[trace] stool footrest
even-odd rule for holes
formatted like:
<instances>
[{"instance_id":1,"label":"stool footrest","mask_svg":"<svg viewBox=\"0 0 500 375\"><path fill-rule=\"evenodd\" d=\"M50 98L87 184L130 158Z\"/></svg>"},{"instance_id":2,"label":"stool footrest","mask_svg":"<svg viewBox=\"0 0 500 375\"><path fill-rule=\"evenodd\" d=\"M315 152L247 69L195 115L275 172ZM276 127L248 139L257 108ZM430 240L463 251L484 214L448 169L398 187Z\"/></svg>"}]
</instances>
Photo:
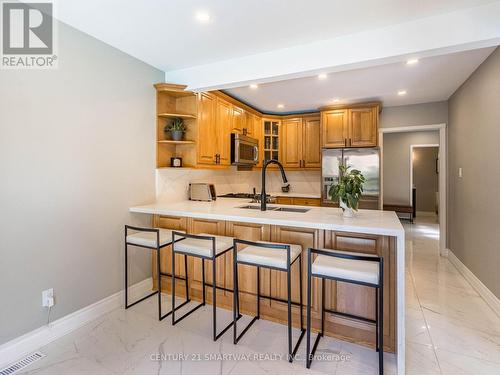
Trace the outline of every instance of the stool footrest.
<instances>
[{"instance_id":1,"label":"stool footrest","mask_svg":"<svg viewBox=\"0 0 500 375\"><path fill-rule=\"evenodd\" d=\"M179 318L172 321L173 326L174 325L178 323L191 314L206 304L203 302L201 303L200 303L184 314ZM181 306L185 305L192 300L186 300ZM179 309L176 306L175 310ZM172 312L171 310L170 314Z\"/></svg>"},{"instance_id":2,"label":"stool footrest","mask_svg":"<svg viewBox=\"0 0 500 375\"><path fill-rule=\"evenodd\" d=\"M247 325L243 330L234 340L234 344L237 344L242 337L247 331L255 322L255 321L259 319L258 315L257 317L256 315ZM241 315L240 316L241 318Z\"/></svg>"},{"instance_id":3,"label":"stool footrest","mask_svg":"<svg viewBox=\"0 0 500 375\"><path fill-rule=\"evenodd\" d=\"M161 321L165 318L172 314L172 310L169 311L169 312L161 316L160 316L159 320ZM175 308L176 311L184 306L191 301L189 300L187 300Z\"/></svg>"},{"instance_id":4,"label":"stool footrest","mask_svg":"<svg viewBox=\"0 0 500 375\"><path fill-rule=\"evenodd\" d=\"M153 292L130 304L126 304L125 309L127 309L149 298L157 294L158 292L159 291L154 291L156 292Z\"/></svg>"},{"instance_id":5,"label":"stool footrest","mask_svg":"<svg viewBox=\"0 0 500 375\"><path fill-rule=\"evenodd\" d=\"M347 313L340 312L335 310L325 309L323 310L326 312L332 314L349 318L351 318L366 322L376 324L376 320L367 318L360 316L354 315Z\"/></svg>"}]
</instances>

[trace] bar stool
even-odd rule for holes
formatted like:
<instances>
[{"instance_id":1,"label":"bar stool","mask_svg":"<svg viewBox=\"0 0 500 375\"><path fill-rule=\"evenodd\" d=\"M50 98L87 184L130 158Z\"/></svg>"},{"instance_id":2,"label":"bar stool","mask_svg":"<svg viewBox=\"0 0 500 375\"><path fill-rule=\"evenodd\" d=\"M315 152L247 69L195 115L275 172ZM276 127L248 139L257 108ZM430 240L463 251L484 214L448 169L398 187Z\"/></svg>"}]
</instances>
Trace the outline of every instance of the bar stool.
<instances>
[{"instance_id":1,"label":"bar stool","mask_svg":"<svg viewBox=\"0 0 500 375\"><path fill-rule=\"evenodd\" d=\"M383 375L383 262L383 258L375 255L355 253L335 250L321 250L309 248L308 253L307 317L306 360L306 365L309 369L320 339L324 334L324 318L325 312L376 324L376 350L379 354L379 374ZM375 305L376 316L375 320L340 312L333 310L325 309L325 279L338 281L372 287L376 289L376 307ZM322 282L321 331L317 336L311 352L310 347L311 325L311 283L312 277L321 278ZM312 261L312 254L318 254L313 263Z\"/></svg>"},{"instance_id":2,"label":"bar stool","mask_svg":"<svg viewBox=\"0 0 500 375\"><path fill-rule=\"evenodd\" d=\"M156 294L158 294L158 315L160 321L171 314L171 311L162 316L161 301L161 276L172 276L173 274L161 272L160 267L160 253L161 249L172 244L172 230L160 228L144 228L125 225L125 310L135 305ZM128 247L129 245L158 251L157 252L157 264L158 286L158 290L130 304L128 302ZM185 280L185 278L176 275L177 279ZM128 234L129 230L137 231L132 234ZM177 308L181 308L184 304L177 307ZM185 269L187 269L187 262L185 265ZM186 280L186 290L188 288Z\"/></svg>"},{"instance_id":3,"label":"bar stool","mask_svg":"<svg viewBox=\"0 0 500 375\"><path fill-rule=\"evenodd\" d=\"M233 248L233 237L217 236L206 234L187 234L183 232L173 231L172 234L173 243L172 248L172 266L175 270L175 254L183 254L186 262L187 256L191 256L202 259L202 286L203 290L202 295L203 301L177 319L175 317L175 310L177 310L175 303L175 280L172 276L172 325L176 324L195 311L206 304L206 286L211 286L205 282L205 260L212 260L212 290L213 322L212 326L213 330L213 340L215 341L229 329L233 324L232 320L221 332L217 334L216 305L216 289L227 289L216 286L216 259L229 251ZM183 303L189 302L189 288L186 287L186 302ZM186 286L188 281L188 274L186 269Z\"/></svg>"},{"instance_id":4,"label":"bar stool","mask_svg":"<svg viewBox=\"0 0 500 375\"><path fill-rule=\"evenodd\" d=\"M233 338L234 344L237 344L253 323L260 318L260 299L264 298L288 303L288 361L292 362L302 339L305 333L303 326L302 301L302 264L301 255L302 249L301 245L274 243L259 241L257 242L235 239L233 249L233 275L234 292L233 296L234 300L233 309ZM237 335L237 321L240 316L239 311L238 278L238 264L243 264L257 267L257 313L239 335ZM285 272L287 273L287 300L275 298L270 296L261 296L260 291L260 268L272 269ZM291 267L298 258L299 264L299 277L300 299L299 303L291 301ZM300 321L301 333L294 347L292 347L292 305L300 305ZM238 252L238 244L248 245Z\"/></svg>"}]
</instances>

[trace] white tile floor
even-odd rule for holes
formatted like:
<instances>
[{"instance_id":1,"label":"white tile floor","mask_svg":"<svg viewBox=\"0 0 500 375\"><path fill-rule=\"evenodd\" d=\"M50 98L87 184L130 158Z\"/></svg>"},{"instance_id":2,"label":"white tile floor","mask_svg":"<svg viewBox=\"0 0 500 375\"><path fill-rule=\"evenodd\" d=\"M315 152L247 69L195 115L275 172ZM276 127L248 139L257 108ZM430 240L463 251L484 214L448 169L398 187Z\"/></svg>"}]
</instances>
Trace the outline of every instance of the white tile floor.
<instances>
[{"instance_id":1,"label":"white tile floor","mask_svg":"<svg viewBox=\"0 0 500 375\"><path fill-rule=\"evenodd\" d=\"M24 374L81 374L253 374L377 374L377 357L375 352L371 349L328 338L322 340L317 351L343 357L339 361L313 362L312 370L306 370L303 361L299 360L291 364L280 358L274 360L258 358L259 354L273 353L284 355L286 351L286 326L259 320L237 346L233 345L230 331L215 343L211 340L211 306L207 306L174 327L170 326L170 319L158 323L156 316L156 299L152 298L126 311L122 309L116 310L40 349L48 356L26 368ZM413 225L405 224L407 235L407 374L500 374L500 320L471 287L448 260L438 256L438 226L428 220ZM393 355L385 355L386 374L395 374L395 360ZM220 324L230 320L230 313L220 309ZM221 354L234 356L231 358L221 358ZM298 351L304 353L304 343ZM163 356L162 360L154 359L158 355ZM210 360L205 360L207 355L213 356ZM188 355L180 359L181 354Z\"/></svg>"}]
</instances>

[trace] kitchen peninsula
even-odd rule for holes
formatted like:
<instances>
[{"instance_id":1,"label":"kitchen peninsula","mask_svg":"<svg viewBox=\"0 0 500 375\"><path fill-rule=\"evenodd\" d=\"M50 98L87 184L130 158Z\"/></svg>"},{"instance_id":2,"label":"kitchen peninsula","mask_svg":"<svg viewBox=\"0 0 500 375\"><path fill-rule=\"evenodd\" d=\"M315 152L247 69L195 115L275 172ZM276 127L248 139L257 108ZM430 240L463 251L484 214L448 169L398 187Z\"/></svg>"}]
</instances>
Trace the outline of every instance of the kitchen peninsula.
<instances>
[{"instance_id":1,"label":"kitchen peninsula","mask_svg":"<svg viewBox=\"0 0 500 375\"><path fill-rule=\"evenodd\" d=\"M205 233L228 236L248 240L257 240L301 244L303 251L303 281L306 286L307 264L307 248L312 247L377 254L384 257L386 270L384 284L384 351L396 353L399 374L404 374L404 336L405 250L404 229L393 211L360 210L352 219L343 218L340 209L329 207L309 207L268 205L268 211L260 211L257 204L251 204L248 199L220 198L212 202L184 201L167 203L161 202L129 208L131 212L153 215L153 227L184 230L190 233ZM325 299L326 308L371 319L375 318L375 293L371 288L326 280ZM372 323L355 321L347 317L327 314L325 318L325 335L373 347L375 335L375 327ZM217 296L218 306L232 310L232 293L227 289L232 289L232 253L230 252L218 260L217 284L220 288ZM245 314L254 314L257 277L255 269L242 265L239 271L239 280L241 311ZM262 270L260 284L261 294L279 298L286 298L286 275L274 270ZM260 305L262 318L281 323L286 323L286 303L262 298ZM191 293L194 299L201 299L201 260L191 258L188 264ZM313 329L320 329L320 295L313 295ZM171 254L168 248L162 250L161 270L170 273ZM292 299L299 300L298 273L292 269ZM176 263L176 275L184 276L184 264L181 257ZM276 207L303 208L303 212L288 212L272 210ZM170 279L162 278L162 290L170 290ZM206 274L207 282L211 283L211 267L207 264ZM298 308L294 308L294 327L298 326ZM153 255L153 276L156 284L156 263ZM319 294L320 288L314 286L315 293ZM207 301L211 301L209 287Z\"/></svg>"}]
</instances>

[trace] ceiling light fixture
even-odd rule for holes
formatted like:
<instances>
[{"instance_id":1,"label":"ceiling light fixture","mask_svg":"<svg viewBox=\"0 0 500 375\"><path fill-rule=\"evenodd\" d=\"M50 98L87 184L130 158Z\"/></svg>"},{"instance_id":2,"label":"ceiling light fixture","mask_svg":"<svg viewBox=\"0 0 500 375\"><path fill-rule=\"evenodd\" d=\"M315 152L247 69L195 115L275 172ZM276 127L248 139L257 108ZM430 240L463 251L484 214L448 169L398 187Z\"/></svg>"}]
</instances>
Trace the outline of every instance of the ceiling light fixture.
<instances>
[{"instance_id":1,"label":"ceiling light fixture","mask_svg":"<svg viewBox=\"0 0 500 375\"><path fill-rule=\"evenodd\" d=\"M336 98L332 99L333 104L334 103L336 103L340 102L340 99L339 98Z\"/></svg>"},{"instance_id":2,"label":"ceiling light fixture","mask_svg":"<svg viewBox=\"0 0 500 375\"><path fill-rule=\"evenodd\" d=\"M285 107L284 104L279 104L278 103L277 108L282 109Z\"/></svg>"},{"instance_id":3,"label":"ceiling light fixture","mask_svg":"<svg viewBox=\"0 0 500 375\"><path fill-rule=\"evenodd\" d=\"M204 11L198 11L195 16L197 20L201 23L208 23L210 20L211 19L210 14Z\"/></svg>"},{"instance_id":4,"label":"ceiling light fixture","mask_svg":"<svg viewBox=\"0 0 500 375\"><path fill-rule=\"evenodd\" d=\"M400 96L403 96L407 94L407 91L405 90L400 90L396 93Z\"/></svg>"},{"instance_id":5,"label":"ceiling light fixture","mask_svg":"<svg viewBox=\"0 0 500 375\"><path fill-rule=\"evenodd\" d=\"M406 65L414 65L418 63L419 61L418 59L414 58L415 59L411 59L407 60Z\"/></svg>"},{"instance_id":6,"label":"ceiling light fixture","mask_svg":"<svg viewBox=\"0 0 500 375\"><path fill-rule=\"evenodd\" d=\"M327 78L327 74L323 73L322 73L318 75L318 79L323 80Z\"/></svg>"},{"instance_id":7,"label":"ceiling light fixture","mask_svg":"<svg viewBox=\"0 0 500 375\"><path fill-rule=\"evenodd\" d=\"M251 84L248 86L252 89L257 89L258 87L258 85L256 84Z\"/></svg>"}]
</instances>

